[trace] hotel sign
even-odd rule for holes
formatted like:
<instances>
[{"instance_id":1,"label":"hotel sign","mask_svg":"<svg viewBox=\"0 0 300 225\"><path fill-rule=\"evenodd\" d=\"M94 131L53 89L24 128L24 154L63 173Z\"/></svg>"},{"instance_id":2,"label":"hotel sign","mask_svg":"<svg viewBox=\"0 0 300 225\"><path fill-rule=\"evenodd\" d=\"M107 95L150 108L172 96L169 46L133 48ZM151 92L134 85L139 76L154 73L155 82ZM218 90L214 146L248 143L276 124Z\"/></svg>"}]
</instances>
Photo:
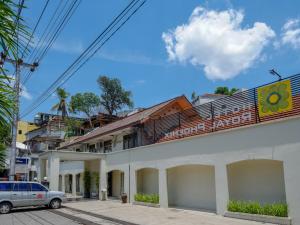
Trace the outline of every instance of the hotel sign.
<instances>
[{"instance_id":1,"label":"hotel sign","mask_svg":"<svg viewBox=\"0 0 300 225\"><path fill-rule=\"evenodd\" d=\"M164 138L176 138L185 136L189 136L193 134L208 132L218 129L223 129L231 127L235 127L240 124L250 123L254 119L252 115L251 109L253 109L253 104L249 103L247 104L239 105L231 107L225 107L225 109L219 110L214 110L214 116L212 119L212 115L206 118L201 119L196 125L190 126L172 131L164 134Z\"/></svg>"}]
</instances>

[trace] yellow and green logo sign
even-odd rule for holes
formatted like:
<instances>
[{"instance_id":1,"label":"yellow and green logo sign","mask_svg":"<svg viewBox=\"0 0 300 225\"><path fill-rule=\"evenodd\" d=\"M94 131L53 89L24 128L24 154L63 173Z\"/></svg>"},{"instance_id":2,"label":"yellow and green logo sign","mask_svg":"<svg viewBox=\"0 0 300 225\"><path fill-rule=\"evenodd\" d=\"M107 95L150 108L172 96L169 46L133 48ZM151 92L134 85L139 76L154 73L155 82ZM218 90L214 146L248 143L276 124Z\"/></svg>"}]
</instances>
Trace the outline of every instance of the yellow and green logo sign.
<instances>
[{"instance_id":1,"label":"yellow and green logo sign","mask_svg":"<svg viewBox=\"0 0 300 225\"><path fill-rule=\"evenodd\" d=\"M258 99L258 103L259 113L260 117L266 116L291 110L293 106L292 105L292 97L290 80L284 80L286 81L281 81L273 84L261 87L257 89Z\"/></svg>"}]
</instances>

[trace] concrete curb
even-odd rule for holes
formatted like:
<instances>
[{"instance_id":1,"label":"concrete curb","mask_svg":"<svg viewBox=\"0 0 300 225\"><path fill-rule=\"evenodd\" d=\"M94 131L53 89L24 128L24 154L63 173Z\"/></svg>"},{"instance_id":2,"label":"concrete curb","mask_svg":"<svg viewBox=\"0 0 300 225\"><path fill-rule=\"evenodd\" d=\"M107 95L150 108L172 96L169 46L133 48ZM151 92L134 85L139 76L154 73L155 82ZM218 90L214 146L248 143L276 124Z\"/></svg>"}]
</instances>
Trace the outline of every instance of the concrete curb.
<instances>
[{"instance_id":1,"label":"concrete curb","mask_svg":"<svg viewBox=\"0 0 300 225\"><path fill-rule=\"evenodd\" d=\"M224 215L226 217L248 220L260 222L277 224L282 225L291 225L291 218L287 217L279 217L263 215L253 214L244 213L234 212L230 212L226 211Z\"/></svg>"},{"instance_id":2,"label":"concrete curb","mask_svg":"<svg viewBox=\"0 0 300 225\"><path fill-rule=\"evenodd\" d=\"M160 208L160 205L158 204L143 202L138 202L136 201L131 204L136 205L145 206L149 207Z\"/></svg>"}]
</instances>

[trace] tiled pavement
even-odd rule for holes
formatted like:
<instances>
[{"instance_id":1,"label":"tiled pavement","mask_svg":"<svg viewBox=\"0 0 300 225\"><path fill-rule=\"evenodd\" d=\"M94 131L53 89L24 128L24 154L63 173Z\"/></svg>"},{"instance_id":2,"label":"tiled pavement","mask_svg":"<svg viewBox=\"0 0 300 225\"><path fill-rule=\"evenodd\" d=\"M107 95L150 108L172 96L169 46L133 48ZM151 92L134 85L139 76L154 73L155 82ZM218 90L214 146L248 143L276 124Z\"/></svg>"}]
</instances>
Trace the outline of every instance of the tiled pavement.
<instances>
[{"instance_id":1,"label":"tiled pavement","mask_svg":"<svg viewBox=\"0 0 300 225\"><path fill-rule=\"evenodd\" d=\"M203 212L199 211L178 209L170 208L167 209L163 208L154 208L142 206L127 204L122 204L118 201L82 201L78 202L72 202L64 204L67 207L77 210L78 214L84 214L84 212L88 213L91 217L97 215L101 218L107 219L108 218L113 218L122 221L126 221L130 223L142 225L262 225L260 224L269 225L266 223L262 223L250 221L228 218L208 212ZM69 210L64 208L60 210Z\"/></svg>"}]
</instances>

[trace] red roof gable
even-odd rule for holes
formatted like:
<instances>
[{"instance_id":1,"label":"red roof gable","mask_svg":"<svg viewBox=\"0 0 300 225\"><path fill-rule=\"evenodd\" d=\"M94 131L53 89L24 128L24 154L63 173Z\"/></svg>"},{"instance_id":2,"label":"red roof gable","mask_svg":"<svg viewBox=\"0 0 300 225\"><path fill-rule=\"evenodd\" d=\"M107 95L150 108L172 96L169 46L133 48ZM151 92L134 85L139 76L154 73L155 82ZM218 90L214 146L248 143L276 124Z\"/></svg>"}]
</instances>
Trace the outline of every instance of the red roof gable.
<instances>
[{"instance_id":1,"label":"red roof gable","mask_svg":"<svg viewBox=\"0 0 300 225\"><path fill-rule=\"evenodd\" d=\"M81 136L68 143L64 145L59 148L60 149L75 145L94 138L97 137L113 132L117 130L121 129L137 124L145 122L146 120L150 118L150 116L157 112L161 110L168 105L177 101L181 99L182 100L186 101L187 104L191 106L190 102L188 100L185 96L180 96L169 100L153 106L136 113L126 117L122 119L108 124L102 127L95 128L95 129L88 133L83 136Z\"/></svg>"}]
</instances>

